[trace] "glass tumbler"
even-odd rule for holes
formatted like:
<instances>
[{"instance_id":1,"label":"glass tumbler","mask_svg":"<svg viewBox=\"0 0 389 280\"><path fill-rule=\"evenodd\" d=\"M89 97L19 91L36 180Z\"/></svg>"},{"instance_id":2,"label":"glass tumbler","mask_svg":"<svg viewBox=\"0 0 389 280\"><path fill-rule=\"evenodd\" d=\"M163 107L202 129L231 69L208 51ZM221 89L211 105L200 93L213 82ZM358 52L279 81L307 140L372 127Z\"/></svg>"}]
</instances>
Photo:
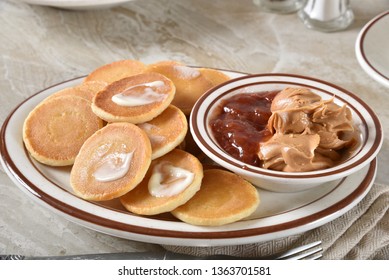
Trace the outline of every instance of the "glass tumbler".
<instances>
[{"instance_id":1,"label":"glass tumbler","mask_svg":"<svg viewBox=\"0 0 389 280\"><path fill-rule=\"evenodd\" d=\"M264 11L269 12L283 14L292 13L297 11L304 6L306 0L254 0L253 2L262 8L263 8Z\"/></svg>"}]
</instances>

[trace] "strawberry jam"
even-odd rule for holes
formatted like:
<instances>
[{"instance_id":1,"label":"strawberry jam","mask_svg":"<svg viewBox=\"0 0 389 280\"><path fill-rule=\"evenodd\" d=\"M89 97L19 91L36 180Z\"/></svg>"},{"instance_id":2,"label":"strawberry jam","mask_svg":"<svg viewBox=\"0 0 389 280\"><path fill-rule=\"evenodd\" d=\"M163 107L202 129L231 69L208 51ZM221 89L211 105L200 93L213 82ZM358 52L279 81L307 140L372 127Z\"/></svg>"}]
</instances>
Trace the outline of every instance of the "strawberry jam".
<instances>
[{"instance_id":1,"label":"strawberry jam","mask_svg":"<svg viewBox=\"0 0 389 280\"><path fill-rule=\"evenodd\" d=\"M270 108L273 99L279 91L269 91L267 92L245 93L235 95L227 99L223 100L215 112L211 119L210 124L212 132L218 144L229 154L233 157L247 164L256 166L260 166L260 161L257 155L260 143L268 140L272 136L267 127L268 120L272 114Z\"/></svg>"}]
</instances>

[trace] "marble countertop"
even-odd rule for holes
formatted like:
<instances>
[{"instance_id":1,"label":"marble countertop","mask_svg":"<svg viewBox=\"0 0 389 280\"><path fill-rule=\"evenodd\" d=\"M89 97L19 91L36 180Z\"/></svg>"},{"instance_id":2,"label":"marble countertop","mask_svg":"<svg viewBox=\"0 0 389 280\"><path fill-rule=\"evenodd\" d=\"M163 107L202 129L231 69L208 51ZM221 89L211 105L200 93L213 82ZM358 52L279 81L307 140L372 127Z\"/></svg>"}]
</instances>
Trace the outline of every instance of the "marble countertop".
<instances>
[{"instance_id":1,"label":"marble countertop","mask_svg":"<svg viewBox=\"0 0 389 280\"><path fill-rule=\"evenodd\" d=\"M357 62L354 49L356 39L361 29L370 19L389 8L389 0L378 0L369 5L363 0L350 0L355 16L355 22L344 32L324 33L307 29L295 14L280 15L264 12L250 0L235 1L217 0L138 0L108 9L81 11L67 10L7 1L0 1L0 125L18 104L41 89L66 80L84 75L103 64L126 58L136 59L148 63L164 60L176 60L191 65L199 65L255 73L275 72L300 74L326 80L354 92L372 107L382 122L385 138L383 146L378 158L378 169L376 183L388 185L389 171L389 135L389 89L379 84L365 73ZM91 230L71 222L33 202L14 185L1 167L0 170L0 254L49 255L66 255L88 253L159 250L157 245L121 239Z\"/></svg>"}]
</instances>

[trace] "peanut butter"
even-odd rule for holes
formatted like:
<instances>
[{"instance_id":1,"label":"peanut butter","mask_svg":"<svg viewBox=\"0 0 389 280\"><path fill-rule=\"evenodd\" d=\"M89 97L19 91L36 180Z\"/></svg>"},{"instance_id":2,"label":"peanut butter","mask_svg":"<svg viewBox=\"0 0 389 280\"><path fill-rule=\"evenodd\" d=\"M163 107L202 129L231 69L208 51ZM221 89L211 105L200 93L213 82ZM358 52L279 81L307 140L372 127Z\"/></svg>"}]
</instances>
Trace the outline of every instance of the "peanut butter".
<instances>
[{"instance_id":1,"label":"peanut butter","mask_svg":"<svg viewBox=\"0 0 389 280\"><path fill-rule=\"evenodd\" d=\"M344 105L340 106L335 103L333 98L324 101L320 96L305 88L286 88L277 94L273 100L271 106L271 115L269 119L267 128L273 135L268 141L260 143L259 148L258 156L262 163L262 167L270 169L291 172L298 172L309 171L327 168L333 166L343 159L346 152L350 148L357 142L356 132L354 128L350 109Z\"/></svg>"}]
</instances>

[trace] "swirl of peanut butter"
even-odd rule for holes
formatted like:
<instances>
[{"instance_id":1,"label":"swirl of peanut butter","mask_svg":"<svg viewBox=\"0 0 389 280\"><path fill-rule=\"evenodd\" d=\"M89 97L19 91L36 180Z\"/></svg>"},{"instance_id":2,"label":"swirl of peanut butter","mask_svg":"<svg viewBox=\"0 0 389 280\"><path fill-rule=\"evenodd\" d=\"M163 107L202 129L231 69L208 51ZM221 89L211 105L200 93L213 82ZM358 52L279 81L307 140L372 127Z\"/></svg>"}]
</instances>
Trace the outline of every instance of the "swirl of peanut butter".
<instances>
[{"instance_id":1,"label":"swirl of peanut butter","mask_svg":"<svg viewBox=\"0 0 389 280\"><path fill-rule=\"evenodd\" d=\"M340 106L335 103L333 98L328 100L324 100L318 95L306 88L286 88L278 93L272 102L271 109L272 114L268 122L268 129L273 135L269 140L260 144L258 155L264 168L289 172L300 172L316 170L327 168L333 166L342 159L345 151L356 143L356 137L350 109L344 105Z\"/></svg>"}]
</instances>

